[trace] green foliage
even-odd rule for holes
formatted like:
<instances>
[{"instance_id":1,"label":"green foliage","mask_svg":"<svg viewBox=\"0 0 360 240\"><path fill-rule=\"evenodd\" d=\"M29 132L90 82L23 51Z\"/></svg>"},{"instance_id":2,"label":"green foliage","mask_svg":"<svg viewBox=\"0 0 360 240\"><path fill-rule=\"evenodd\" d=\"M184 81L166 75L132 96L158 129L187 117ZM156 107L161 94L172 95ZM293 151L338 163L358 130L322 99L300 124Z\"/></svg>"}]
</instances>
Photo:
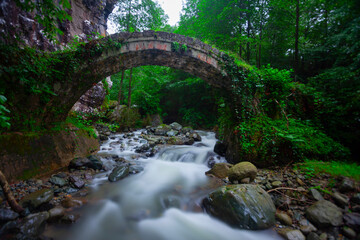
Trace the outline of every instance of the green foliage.
<instances>
[{"instance_id":1,"label":"green foliage","mask_svg":"<svg viewBox=\"0 0 360 240\"><path fill-rule=\"evenodd\" d=\"M74 112L71 114L70 114L66 120L65 124L70 124L74 126L79 129L85 130L89 135L95 138L97 138L96 131L92 125L94 123L90 120L86 120L88 119L83 115L85 114L81 114ZM62 127L64 126L60 125L55 128L53 128L53 130L60 129L64 128Z\"/></svg>"},{"instance_id":2,"label":"green foliage","mask_svg":"<svg viewBox=\"0 0 360 240\"><path fill-rule=\"evenodd\" d=\"M309 171L315 176L320 173L327 173L335 177L338 176L343 176L350 177L356 180L360 180L360 167L358 164L354 163L347 162L341 161L334 161L326 162L314 160L305 160L304 162L296 164L296 168L307 174Z\"/></svg>"},{"instance_id":3,"label":"green foliage","mask_svg":"<svg viewBox=\"0 0 360 240\"><path fill-rule=\"evenodd\" d=\"M10 124L9 122L10 118L11 117L5 116L11 112L3 105L6 101L7 100L6 97L0 94L0 132L2 129L6 129L10 128Z\"/></svg>"}]
</instances>

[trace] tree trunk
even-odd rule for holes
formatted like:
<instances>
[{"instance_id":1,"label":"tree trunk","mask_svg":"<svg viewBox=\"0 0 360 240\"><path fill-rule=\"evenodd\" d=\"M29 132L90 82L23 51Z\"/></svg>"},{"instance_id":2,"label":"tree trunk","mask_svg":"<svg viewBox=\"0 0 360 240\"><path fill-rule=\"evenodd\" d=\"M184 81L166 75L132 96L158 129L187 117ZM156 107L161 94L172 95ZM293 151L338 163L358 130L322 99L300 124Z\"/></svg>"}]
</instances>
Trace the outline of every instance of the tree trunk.
<instances>
[{"instance_id":1,"label":"tree trunk","mask_svg":"<svg viewBox=\"0 0 360 240\"><path fill-rule=\"evenodd\" d=\"M250 14L248 11L247 15L247 39L248 37L247 46L247 60L249 63L250 59L250 55L251 57L250 50L250 41L249 43L250 35ZM249 12L250 10L250 3L248 3L248 10Z\"/></svg>"},{"instance_id":2,"label":"tree trunk","mask_svg":"<svg viewBox=\"0 0 360 240\"><path fill-rule=\"evenodd\" d=\"M13 210L18 213L20 213L24 211L24 210L17 202L13 196L9 185L7 181L5 176L3 174L1 170L0 172L0 184L3 190L3 192L7 201L12 209Z\"/></svg>"},{"instance_id":3,"label":"tree trunk","mask_svg":"<svg viewBox=\"0 0 360 240\"><path fill-rule=\"evenodd\" d=\"M122 102L122 96L123 98L122 93L122 89L124 77L125 69L122 69L122 74L120 84L118 96L118 102L120 106Z\"/></svg>"},{"instance_id":4,"label":"tree trunk","mask_svg":"<svg viewBox=\"0 0 360 240\"><path fill-rule=\"evenodd\" d=\"M295 80L297 80L298 71L299 69L299 51L298 47L299 43L299 18L300 12L299 7L300 9L299 2L301 0L296 0L296 16L295 33L295 45L294 62Z\"/></svg>"},{"instance_id":5,"label":"tree trunk","mask_svg":"<svg viewBox=\"0 0 360 240\"><path fill-rule=\"evenodd\" d=\"M130 110L131 104L131 88L132 74L132 69L131 67L130 72L129 84L128 93L128 107Z\"/></svg>"}]
</instances>

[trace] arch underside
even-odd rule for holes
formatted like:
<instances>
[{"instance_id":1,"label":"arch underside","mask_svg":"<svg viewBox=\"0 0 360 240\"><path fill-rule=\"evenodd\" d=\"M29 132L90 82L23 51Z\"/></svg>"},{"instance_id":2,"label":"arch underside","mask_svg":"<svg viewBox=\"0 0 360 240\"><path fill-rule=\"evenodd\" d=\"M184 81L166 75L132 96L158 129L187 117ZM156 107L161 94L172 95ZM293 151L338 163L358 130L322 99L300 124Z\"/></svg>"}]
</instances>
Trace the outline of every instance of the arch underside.
<instances>
[{"instance_id":1,"label":"arch underside","mask_svg":"<svg viewBox=\"0 0 360 240\"><path fill-rule=\"evenodd\" d=\"M128 69L142 66L151 65L164 66L182 70L200 78L207 82L210 85L219 88L223 88L227 89L230 85L227 77L216 67L192 56L190 51L186 54L155 49L146 49L148 50L132 51L116 54L112 53L108 55L104 54L88 65L75 75L70 85L64 87L62 91L55 98L51 105L63 106L64 112L69 112L72 107L80 97L96 83L108 76L110 76L122 71L122 69ZM64 116L62 120L65 120L66 116ZM54 120L48 119L47 121L52 121Z\"/></svg>"}]
</instances>

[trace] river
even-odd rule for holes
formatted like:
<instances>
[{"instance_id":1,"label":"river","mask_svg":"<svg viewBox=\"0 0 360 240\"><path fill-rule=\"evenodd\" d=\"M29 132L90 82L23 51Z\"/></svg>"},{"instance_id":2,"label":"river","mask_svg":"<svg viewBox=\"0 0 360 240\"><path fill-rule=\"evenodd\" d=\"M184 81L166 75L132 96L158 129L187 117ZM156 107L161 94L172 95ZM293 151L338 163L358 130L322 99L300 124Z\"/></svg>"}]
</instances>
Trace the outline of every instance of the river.
<instances>
[{"instance_id":1,"label":"river","mask_svg":"<svg viewBox=\"0 0 360 240\"><path fill-rule=\"evenodd\" d=\"M213 190L217 185L214 180L204 174L209 169L208 161L222 162L226 160L216 155L213 151L216 142L215 133L198 131L202 137L202 141L190 146L169 146L162 149L154 156L149 158L142 157L136 158L135 149L142 144L146 144L146 140L141 137L141 131L137 131L132 134L119 134L111 136L101 147L100 155L116 155L130 161L135 164L133 170L143 170L136 174L132 174L126 178L114 183L109 182L107 176L112 170L96 175L91 186L92 190L89 199L89 204L81 209L81 217L79 221L69 227L64 227L53 230L51 235L56 239L93 240L238 240L261 240L280 239L275 232L270 230L262 231L252 231L235 229L218 220L207 215L201 208L201 202L204 196ZM107 168L112 169L116 164L115 160L103 158L103 161Z\"/></svg>"}]
</instances>

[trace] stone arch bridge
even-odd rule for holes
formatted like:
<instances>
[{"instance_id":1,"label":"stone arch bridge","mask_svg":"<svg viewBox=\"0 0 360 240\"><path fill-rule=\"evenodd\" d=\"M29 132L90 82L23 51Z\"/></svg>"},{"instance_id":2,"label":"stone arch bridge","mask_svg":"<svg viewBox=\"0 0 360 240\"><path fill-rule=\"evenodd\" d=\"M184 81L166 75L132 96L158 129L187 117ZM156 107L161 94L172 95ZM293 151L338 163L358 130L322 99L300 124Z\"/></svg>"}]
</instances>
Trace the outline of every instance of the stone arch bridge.
<instances>
[{"instance_id":1,"label":"stone arch bridge","mask_svg":"<svg viewBox=\"0 0 360 240\"><path fill-rule=\"evenodd\" d=\"M147 65L167 66L172 68L179 69L201 78L212 86L227 89L231 86L229 77L223 69L221 63L221 59L223 55L220 51L198 40L188 37L172 33L149 31L144 32L124 33L114 34L104 38L87 43L85 46L91 48L97 45L107 46L110 43L118 43L117 47L109 47L84 60L76 72L70 75L70 80L53 83L54 91L56 93L45 106L41 107L44 110L39 118L45 126L52 123L65 120L68 113L77 100L89 89L95 84L105 78L126 69Z\"/></svg>"}]
</instances>

